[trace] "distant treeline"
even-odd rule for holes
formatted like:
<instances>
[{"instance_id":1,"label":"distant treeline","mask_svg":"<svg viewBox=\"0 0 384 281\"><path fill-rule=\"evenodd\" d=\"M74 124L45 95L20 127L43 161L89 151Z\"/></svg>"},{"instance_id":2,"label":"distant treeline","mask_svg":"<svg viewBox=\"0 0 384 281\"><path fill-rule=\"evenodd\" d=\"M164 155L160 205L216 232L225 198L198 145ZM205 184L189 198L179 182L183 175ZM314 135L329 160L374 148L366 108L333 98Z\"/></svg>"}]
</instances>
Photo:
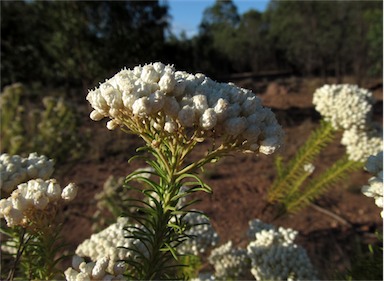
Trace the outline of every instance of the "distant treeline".
<instances>
[{"instance_id":1,"label":"distant treeline","mask_svg":"<svg viewBox=\"0 0 384 281\"><path fill-rule=\"evenodd\" d=\"M381 1L271 1L265 13L251 10L240 16L233 1L218 1L205 10L198 34L191 39L182 34L172 34L170 27L171 19L166 1L1 1L1 87L13 82L38 83L43 85L90 88L103 78L111 76L121 68L156 61L174 64L176 68L193 72L202 72L214 77L221 77L231 73L248 72L259 73L275 71L290 72L300 75L335 76L341 79L344 75L353 75L360 79L371 76L382 76L383 28L383 7Z\"/></svg>"}]
</instances>

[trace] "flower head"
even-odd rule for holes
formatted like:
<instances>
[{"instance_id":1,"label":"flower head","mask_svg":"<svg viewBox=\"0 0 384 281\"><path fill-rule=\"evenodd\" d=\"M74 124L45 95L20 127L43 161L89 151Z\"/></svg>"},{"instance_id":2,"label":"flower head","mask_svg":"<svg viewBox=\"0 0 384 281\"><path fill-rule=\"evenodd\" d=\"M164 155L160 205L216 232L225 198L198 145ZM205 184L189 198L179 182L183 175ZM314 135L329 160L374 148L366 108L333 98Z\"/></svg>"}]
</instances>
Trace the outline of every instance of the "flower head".
<instances>
[{"instance_id":1,"label":"flower head","mask_svg":"<svg viewBox=\"0 0 384 281\"><path fill-rule=\"evenodd\" d=\"M180 254L192 254L197 256L206 252L210 248L214 246L218 243L218 235L210 223L208 218L202 214L193 212L189 212L184 218L190 227L186 232L186 234L191 236L191 238L182 243L177 249Z\"/></svg>"},{"instance_id":2,"label":"flower head","mask_svg":"<svg viewBox=\"0 0 384 281\"><path fill-rule=\"evenodd\" d=\"M291 229L286 229L281 227L277 228L272 225L265 224L259 220L251 220L249 234L252 240L247 247L247 253L252 263L251 272L257 280L316 280L315 272L305 250L293 242L298 232Z\"/></svg>"},{"instance_id":3,"label":"flower head","mask_svg":"<svg viewBox=\"0 0 384 281\"><path fill-rule=\"evenodd\" d=\"M368 130L361 130L354 128L344 131L341 141L340 143L346 147L346 151L350 160L365 163L370 155L376 155L378 152L383 150L383 136L382 129L372 128Z\"/></svg>"},{"instance_id":4,"label":"flower head","mask_svg":"<svg viewBox=\"0 0 384 281\"><path fill-rule=\"evenodd\" d=\"M21 184L17 186L17 189L12 192L10 197L0 200L0 217L6 219L8 227L13 227L19 225L26 228L30 223L37 225L44 223L51 223L51 221L56 215L57 204L72 200L76 194L72 194L69 199L64 196L63 195L66 189L70 186L73 191L77 188L71 182L67 187L62 190L60 186L55 179L46 180L38 179L34 180L30 180L26 183ZM62 196L64 200L61 199Z\"/></svg>"},{"instance_id":5,"label":"flower head","mask_svg":"<svg viewBox=\"0 0 384 281\"><path fill-rule=\"evenodd\" d=\"M124 69L92 91L88 92L87 99L94 109L89 117L98 122L103 116L111 119L107 127L113 129L120 125L125 126L132 132L140 135L144 134L171 138L174 134L183 135L187 140L191 135L200 138L222 138L223 144L232 146L244 151L253 151L268 154L272 153L281 145L283 133L272 112L262 106L259 98L252 92L238 87L233 84L218 83L201 74L195 75L180 71L176 71L173 66L161 64L160 62L137 67L132 70Z\"/></svg>"},{"instance_id":6,"label":"flower head","mask_svg":"<svg viewBox=\"0 0 384 281\"><path fill-rule=\"evenodd\" d=\"M353 128L364 129L372 122L372 116L373 102L372 93L367 90L358 87L355 85L342 84L338 85L325 85L315 91L313 98L313 104L315 105L315 109L323 116L326 121L330 122L335 129L345 129L345 130Z\"/></svg>"},{"instance_id":7,"label":"flower head","mask_svg":"<svg viewBox=\"0 0 384 281\"><path fill-rule=\"evenodd\" d=\"M209 261L214 267L215 271L215 275L219 280L223 280L227 279L236 280L240 277L244 277L249 269L250 264L249 260L247 256L246 250L238 248L233 247L231 240L225 244L217 248L213 249L209 257Z\"/></svg>"},{"instance_id":8,"label":"flower head","mask_svg":"<svg viewBox=\"0 0 384 281\"><path fill-rule=\"evenodd\" d=\"M126 265L124 262L120 262L112 261L107 257L103 257L99 259L95 262L87 262L82 258L75 255L72 262L72 267L68 268L64 273L67 281L90 280L128 280L122 275L126 269Z\"/></svg>"},{"instance_id":9,"label":"flower head","mask_svg":"<svg viewBox=\"0 0 384 281\"><path fill-rule=\"evenodd\" d=\"M133 239L124 238L128 235L130 235L129 231L123 229L127 226L128 220L127 218L119 218L116 223L113 224L98 233L92 234L90 238L85 240L78 246L76 250L76 254L81 257L88 257L95 262L100 259L104 257L108 257L112 261L124 260L134 254L126 248L133 247L139 247L140 242Z\"/></svg>"},{"instance_id":10,"label":"flower head","mask_svg":"<svg viewBox=\"0 0 384 281\"><path fill-rule=\"evenodd\" d=\"M40 178L46 180L51 176L54 170L54 161L42 155L40 156L35 153L31 153L26 159L18 155L10 155L5 153L0 155L0 185L1 191L9 194L15 189L17 185L32 179Z\"/></svg>"}]
</instances>

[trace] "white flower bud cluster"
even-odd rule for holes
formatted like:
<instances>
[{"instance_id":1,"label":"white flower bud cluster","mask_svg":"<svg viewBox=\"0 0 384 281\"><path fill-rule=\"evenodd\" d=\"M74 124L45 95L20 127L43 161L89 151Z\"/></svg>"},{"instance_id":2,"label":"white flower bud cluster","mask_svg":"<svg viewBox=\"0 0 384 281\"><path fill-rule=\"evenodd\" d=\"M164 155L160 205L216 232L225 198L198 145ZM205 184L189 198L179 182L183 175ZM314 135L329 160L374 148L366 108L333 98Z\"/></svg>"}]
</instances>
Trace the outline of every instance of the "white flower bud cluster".
<instances>
[{"instance_id":1,"label":"white flower bud cluster","mask_svg":"<svg viewBox=\"0 0 384 281\"><path fill-rule=\"evenodd\" d=\"M37 212L42 212L48 208L48 207L58 203L62 200L62 202L73 200L77 193L77 187L72 183L62 189L55 179L46 180L38 179L30 180L26 183L21 184L12 192L10 197L0 200L0 218L5 218L9 227L13 227L18 225L23 226L27 225L29 222L33 222L34 216Z\"/></svg>"},{"instance_id":2,"label":"white flower bud cluster","mask_svg":"<svg viewBox=\"0 0 384 281\"><path fill-rule=\"evenodd\" d=\"M304 171L308 173L308 174L312 174L314 172L315 168L315 167L312 163L308 163L303 166Z\"/></svg>"},{"instance_id":3,"label":"white flower bud cluster","mask_svg":"<svg viewBox=\"0 0 384 281\"><path fill-rule=\"evenodd\" d=\"M180 133L190 128L201 133L200 135L222 137L239 143L238 147L246 151L250 150L267 154L271 154L281 145L283 132L271 110L262 106L259 98L253 92L238 87L233 84L218 83L201 74L195 75L180 71L175 71L174 67L159 62L136 67L132 70L124 69L95 89L88 93L87 98L94 110L90 114L91 119L98 121L105 117L112 119L107 124L108 129L113 129L122 125L126 125L135 132L135 128L130 128L125 120L132 120L138 124L150 124L156 131L170 134Z\"/></svg>"},{"instance_id":4,"label":"white flower bud cluster","mask_svg":"<svg viewBox=\"0 0 384 281\"><path fill-rule=\"evenodd\" d=\"M370 122L372 117L373 101L372 93L365 89L359 88L355 85L343 84L337 85L325 85L315 91L313 98L313 104L315 105L315 109L323 116L326 121L330 122L335 129L342 129L347 130L352 128L365 129Z\"/></svg>"},{"instance_id":5,"label":"white flower bud cluster","mask_svg":"<svg viewBox=\"0 0 384 281\"><path fill-rule=\"evenodd\" d=\"M45 156L38 156L37 153L31 153L27 158L23 158L18 155L0 154L0 188L1 192L10 193L15 189L18 184L25 182L29 180L38 178L46 180L50 178L54 170L54 161L51 159L49 159Z\"/></svg>"},{"instance_id":6,"label":"white flower bud cluster","mask_svg":"<svg viewBox=\"0 0 384 281\"><path fill-rule=\"evenodd\" d=\"M145 247L139 241L131 238L125 238L125 236L130 235L129 231L123 229L128 225L128 218L121 217L117 219L117 222L111 225L98 233L92 234L90 238L82 242L77 248L75 252L77 256L84 257L88 257L94 262L104 257L108 257L112 261L124 260L129 258L133 253L126 248L131 248L135 246L141 248Z\"/></svg>"},{"instance_id":7,"label":"white flower bud cluster","mask_svg":"<svg viewBox=\"0 0 384 281\"><path fill-rule=\"evenodd\" d=\"M217 245L219 239L218 235L210 223L208 218L202 214L194 212L189 212L184 218L188 225L191 225L191 228L186 231L186 234L192 236L191 238L187 240L178 247L178 252L181 254L189 254L198 256L200 254L205 253L208 249Z\"/></svg>"},{"instance_id":8,"label":"white flower bud cluster","mask_svg":"<svg viewBox=\"0 0 384 281\"><path fill-rule=\"evenodd\" d=\"M273 226L265 224L258 220L254 220L250 222L250 229L249 234L253 236L252 240L247 247L247 253L252 263L251 274L258 280L312 280L316 279L316 274L304 249L293 242L298 232L291 229L285 229L281 227L277 229Z\"/></svg>"},{"instance_id":9,"label":"white flower bud cluster","mask_svg":"<svg viewBox=\"0 0 384 281\"><path fill-rule=\"evenodd\" d=\"M366 162L369 156L377 154L379 151L383 150L383 144L382 131L381 129L361 130L354 128L344 132L341 140L341 144L345 146L349 159L353 161L362 162Z\"/></svg>"},{"instance_id":10,"label":"white flower bud cluster","mask_svg":"<svg viewBox=\"0 0 384 281\"><path fill-rule=\"evenodd\" d=\"M242 249L234 248L231 240L225 244L217 248L213 249L209 257L209 261L213 266L215 270L215 277L221 280L226 280L230 279L232 280L236 280L240 277L245 275L249 271L250 263L246 250Z\"/></svg>"},{"instance_id":11,"label":"white flower bud cluster","mask_svg":"<svg viewBox=\"0 0 384 281\"><path fill-rule=\"evenodd\" d=\"M383 150L374 156L372 154L368 159L365 167L367 171L375 176L369 179L368 185L362 187L362 192L365 196L374 198L376 205L382 209L383 208L383 156ZM384 218L384 211L382 210L381 215Z\"/></svg>"},{"instance_id":12,"label":"white flower bud cluster","mask_svg":"<svg viewBox=\"0 0 384 281\"><path fill-rule=\"evenodd\" d=\"M64 273L67 281L75 281L96 280L115 281L122 280L127 280L123 275L123 274L127 267L124 262L117 262L111 261L108 257L104 257L99 259L95 262L87 262L82 258L74 255L72 262L72 267L68 268Z\"/></svg>"}]
</instances>

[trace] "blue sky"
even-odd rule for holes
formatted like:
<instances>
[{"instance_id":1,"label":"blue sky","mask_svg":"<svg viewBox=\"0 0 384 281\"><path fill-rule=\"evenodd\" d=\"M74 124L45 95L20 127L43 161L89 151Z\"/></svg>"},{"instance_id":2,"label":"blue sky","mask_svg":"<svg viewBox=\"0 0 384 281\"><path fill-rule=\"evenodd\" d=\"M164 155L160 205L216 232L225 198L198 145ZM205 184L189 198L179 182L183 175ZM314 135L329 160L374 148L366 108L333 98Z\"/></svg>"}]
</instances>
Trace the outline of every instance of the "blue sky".
<instances>
[{"instance_id":1,"label":"blue sky","mask_svg":"<svg viewBox=\"0 0 384 281\"><path fill-rule=\"evenodd\" d=\"M171 26L172 24L172 31L175 35L179 35L181 31L185 31L188 37L192 37L194 35L198 32L198 27L202 19L203 11L214 4L215 0L168 0L169 12L172 17ZM251 9L254 9L260 11L265 11L270 0L232 0L237 7L239 15Z\"/></svg>"}]
</instances>

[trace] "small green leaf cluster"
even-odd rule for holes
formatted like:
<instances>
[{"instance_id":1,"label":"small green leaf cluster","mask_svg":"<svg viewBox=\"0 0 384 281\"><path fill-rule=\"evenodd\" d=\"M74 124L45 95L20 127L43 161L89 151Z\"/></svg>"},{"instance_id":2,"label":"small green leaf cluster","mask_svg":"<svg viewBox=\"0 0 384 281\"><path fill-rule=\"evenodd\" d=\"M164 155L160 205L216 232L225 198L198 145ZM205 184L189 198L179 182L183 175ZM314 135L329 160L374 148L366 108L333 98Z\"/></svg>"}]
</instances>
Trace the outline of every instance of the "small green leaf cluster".
<instances>
[{"instance_id":1,"label":"small green leaf cluster","mask_svg":"<svg viewBox=\"0 0 384 281\"><path fill-rule=\"evenodd\" d=\"M197 201L193 200L189 201L185 198L198 191L212 192L210 187L203 183L199 177L194 173L182 173L178 176L169 165L161 160L164 156L161 151L151 147L142 147L139 151L144 150L148 151L157 158L157 161L145 157L147 164L153 168L153 171L138 170L132 173L126 178L124 187L133 194L138 193L136 196L132 195L127 201L129 202L129 209L136 211L126 213L125 215L143 227L138 227L128 224L127 229L132 235L127 237L141 240L140 248L135 245L127 249L135 253L135 258L126 260L127 263L134 269L131 273L131 278L148 280L152 279L173 278L181 278L180 274L181 261L186 259L186 256L179 253L177 248L191 238L187 231L195 225L187 223L185 218L191 211L190 207ZM140 182L142 186L136 187L130 184L132 180ZM181 163L173 163L176 167ZM148 173L152 176L150 179ZM171 170L171 174L167 173ZM187 188L182 189L183 186Z\"/></svg>"},{"instance_id":2,"label":"small green leaf cluster","mask_svg":"<svg viewBox=\"0 0 384 281\"><path fill-rule=\"evenodd\" d=\"M73 107L66 102L63 97L57 98L48 96L43 98L42 101L44 108L34 106L29 102L28 97L29 93L22 84L18 83L5 87L0 97L1 113L1 118L2 122L0 131L2 144L1 151L11 154L27 154L33 152L46 155L51 158L54 158L57 163L70 159L75 159L81 156L85 149L85 137L79 134L79 120Z\"/></svg>"},{"instance_id":3,"label":"small green leaf cluster","mask_svg":"<svg viewBox=\"0 0 384 281\"><path fill-rule=\"evenodd\" d=\"M322 121L317 129L313 131L302 147L300 147L294 157L285 164L280 156L276 158L277 177L268 192L268 200L271 204L277 202L281 204L277 216L282 215L288 212L296 212L305 207L314 200L325 193L329 188L344 179L349 173L363 167L361 163L349 160L347 156L342 157L331 166L321 173L311 178L312 171L306 170L306 165L314 163L321 151L327 147L334 139L335 131L330 123Z\"/></svg>"}]
</instances>

